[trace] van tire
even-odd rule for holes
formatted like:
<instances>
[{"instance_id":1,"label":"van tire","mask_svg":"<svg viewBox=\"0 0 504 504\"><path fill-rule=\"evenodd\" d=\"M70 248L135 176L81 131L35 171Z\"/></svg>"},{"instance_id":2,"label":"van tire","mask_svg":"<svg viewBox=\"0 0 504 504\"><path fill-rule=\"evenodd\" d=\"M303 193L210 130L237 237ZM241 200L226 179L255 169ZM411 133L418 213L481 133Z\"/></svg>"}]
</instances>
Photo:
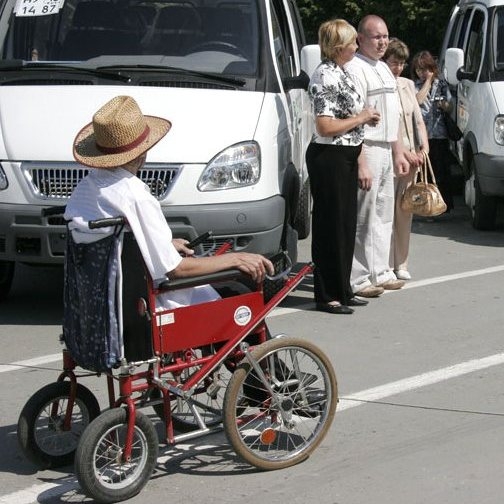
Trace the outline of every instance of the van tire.
<instances>
[{"instance_id":1,"label":"van tire","mask_svg":"<svg viewBox=\"0 0 504 504\"><path fill-rule=\"evenodd\" d=\"M13 280L15 267L15 262L11 261L0 261L0 301L6 298L11 288Z\"/></svg>"},{"instance_id":2,"label":"van tire","mask_svg":"<svg viewBox=\"0 0 504 504\"><path fill-rule=\"evenodd\" d=\"M294 227L298 234L298 239L304 239L309 236L311 228L311 192L308 178L304 183L299 201L297 213L294 223Z\"/></svg>"},{"instance_id":3,"label":"van tire","mask_svg":"<svg viewBox=\"0 0 504 504\"><path fill-rule=\"evenodd\" d=\"M482 194L480 186L474 170L475 166L473 159L471 162L471 176L467 183L473 183L474 193L474 203L471 208L472 222L473 227L478 230L494 230L496 226L497 206L497 198L492 196L487 196Z\"/></svg>"}]
</instances>

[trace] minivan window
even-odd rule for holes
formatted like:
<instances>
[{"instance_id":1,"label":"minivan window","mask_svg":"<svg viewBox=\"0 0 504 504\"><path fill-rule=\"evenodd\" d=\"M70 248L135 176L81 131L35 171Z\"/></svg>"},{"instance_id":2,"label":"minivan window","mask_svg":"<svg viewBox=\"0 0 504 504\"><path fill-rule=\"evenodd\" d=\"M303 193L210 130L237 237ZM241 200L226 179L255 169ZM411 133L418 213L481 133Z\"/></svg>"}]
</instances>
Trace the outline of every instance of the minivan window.
<instances>
[{"instance_id":1,"label":"minivan window","mask_svg":"<svg viewBox=\"0 0 504 504\"><path fill-rule=\"evenodd\" d=\"M494 59L494 65L497 70L504 70L504 8L498 8L495 13L493 25L492 35L492 39Z\"/></svg>"},{"instance_id":2,"label":"minivan window","mask_svg":"<svg viewBox=\"0 0 504 504\"><path fill-rule=\"evenodd\" d=\"M484 30L485 18L484 14L481 10L477 9L474 13L469 30L465 54L466 59L465 64L465 70L468 72L473 72L476 77L482 62L482 58L484 41Z\"/></svg>"},{"instance_id":3,"label":"minivan window","mask_svg":"<svg viewBox=\"0 0 504 504\"><path fill-rule=\"evenodd\" d=\"M30 8L35 4L29 0L19 0L17 12L12 12L6 33L0 33L1 59L16 59L51 62L85 62L98 65L111 64L111 56L115 64L171 66L184 69L222 74L236 74L253 75L257 72L260 43L257 0L116 0L64 0L50 3L53 8L49 13Z\"/></svg>"},{"instance_id":4,"label":"minivan window","mask_svg":"<svg viewBox=\"0 0 504 504\"><path fill-rule=\"evenodd\" d=\"M276 57L279 69L282 77L290 77L296 75L294 64L294 51L289 29L288 28L284 10L278 6L276 1L271 2L272 22L272 27Z\"/></svg>"}]
</instances>

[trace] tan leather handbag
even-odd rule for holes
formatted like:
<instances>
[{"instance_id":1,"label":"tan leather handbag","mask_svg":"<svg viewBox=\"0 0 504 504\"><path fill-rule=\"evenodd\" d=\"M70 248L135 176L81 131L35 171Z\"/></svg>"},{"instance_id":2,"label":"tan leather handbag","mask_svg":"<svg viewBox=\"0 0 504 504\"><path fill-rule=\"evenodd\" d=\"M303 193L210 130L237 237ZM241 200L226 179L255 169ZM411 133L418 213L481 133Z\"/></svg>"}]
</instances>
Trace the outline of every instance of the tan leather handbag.
<instances>
[{"instance_id":1,"label":"tan leather handbag","mask_svg":"<svg viewBox=\"0 0 504 504\"><path fill-rule=\"evenodd\" d=\"M442 197L438 187L436 181L428 154L424 152L424 161L416 176L415 181L403 193L400 205L402 210L421 216L438 216L446 211L447 206ZM429 176L432 182L428 182Z\"/></svg>"}]
</instances>

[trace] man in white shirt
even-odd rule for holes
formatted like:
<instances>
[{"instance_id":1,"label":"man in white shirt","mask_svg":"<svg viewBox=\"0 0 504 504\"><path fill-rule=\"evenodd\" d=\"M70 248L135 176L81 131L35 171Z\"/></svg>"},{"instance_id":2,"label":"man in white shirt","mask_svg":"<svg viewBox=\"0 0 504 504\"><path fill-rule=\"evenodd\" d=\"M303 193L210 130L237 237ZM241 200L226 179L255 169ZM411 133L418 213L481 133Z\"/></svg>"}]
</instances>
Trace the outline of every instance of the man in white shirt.
<instances>
[{"instance_id":1,"label":"man in white shirt","mask_svg":"<svg viewBox=\"0 0 504 504\"><path fill-rule=\"evenodd\" d=\"M382 119L374 126L366 125L364 129L363 155L359 160L359 179L357 229L351 279L351 288L357 296L376 297L383 293L384 289L400 289L404 284L403 280L398 280L389 265L389 259L394 207L394 168L397 176L408 174L409 166L402 150L402 143L398 137L400 110L396 80L387 65L381 60L388 46L388 29L383 19L374 15L367 15L360 21L358 28L358 39L359 49L355 57L344 67L353 79L367 106L377 109Z\"/></svg>"},{"instance_id":2,"label":"man in white shirt","mask_svg":"<svg viewBox=\"0 0 504 504\"><path fill-rule=\"evenodd\" d=\"M172 234L158 202L150 193L149 188L135 175L145 162L147 152L168 133L171 126L170 121L157 117L143 115L135 100L128 96L117 96L108 102L94 114L92 123L85 126L75 137L73 155L79 163L94 168L77 186L67 204L65 218L70 221L68 226L76 243L90 243L113 233L113 228L89 229L87 222L108 217L124 216L136 240L149 273L154 281L197 276L229 269L238 269L247 274L255 281L262 281L267 273L274 274L274 268L270 261L261 255L241 252L201 258L181 257L180 252L189 255L193 252L185 246L186 240L172 240ZM209 285L194 288L171 291L158 298L158 308L168 309L218 299L220 295Z\"/></svg>"}]
</instances>

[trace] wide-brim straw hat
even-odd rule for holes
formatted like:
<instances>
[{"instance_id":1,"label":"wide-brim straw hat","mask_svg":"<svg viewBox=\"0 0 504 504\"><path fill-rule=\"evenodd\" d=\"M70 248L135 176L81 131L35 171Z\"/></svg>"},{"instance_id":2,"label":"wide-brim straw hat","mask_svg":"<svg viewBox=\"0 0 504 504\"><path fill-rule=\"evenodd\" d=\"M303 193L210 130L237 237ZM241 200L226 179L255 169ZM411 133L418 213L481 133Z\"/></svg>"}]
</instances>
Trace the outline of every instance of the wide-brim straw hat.
<instances>
[{"instance_id":1,"label":"wide-brim straw hat","mask_svg":"<svg viewBox=\"0 0 504 504\"><path fill-rule=\"evenodd\" d=\"M101 107L93 116L93 121L80 130L74 141L73 152L74 158L80 163L87 166L97 168L107 168L121 166L137 158L151 148L167 134L171 127L170 121L159 117L143 115L136 101L131 96L117 96Z\"/></svg>"}]
</instances>

